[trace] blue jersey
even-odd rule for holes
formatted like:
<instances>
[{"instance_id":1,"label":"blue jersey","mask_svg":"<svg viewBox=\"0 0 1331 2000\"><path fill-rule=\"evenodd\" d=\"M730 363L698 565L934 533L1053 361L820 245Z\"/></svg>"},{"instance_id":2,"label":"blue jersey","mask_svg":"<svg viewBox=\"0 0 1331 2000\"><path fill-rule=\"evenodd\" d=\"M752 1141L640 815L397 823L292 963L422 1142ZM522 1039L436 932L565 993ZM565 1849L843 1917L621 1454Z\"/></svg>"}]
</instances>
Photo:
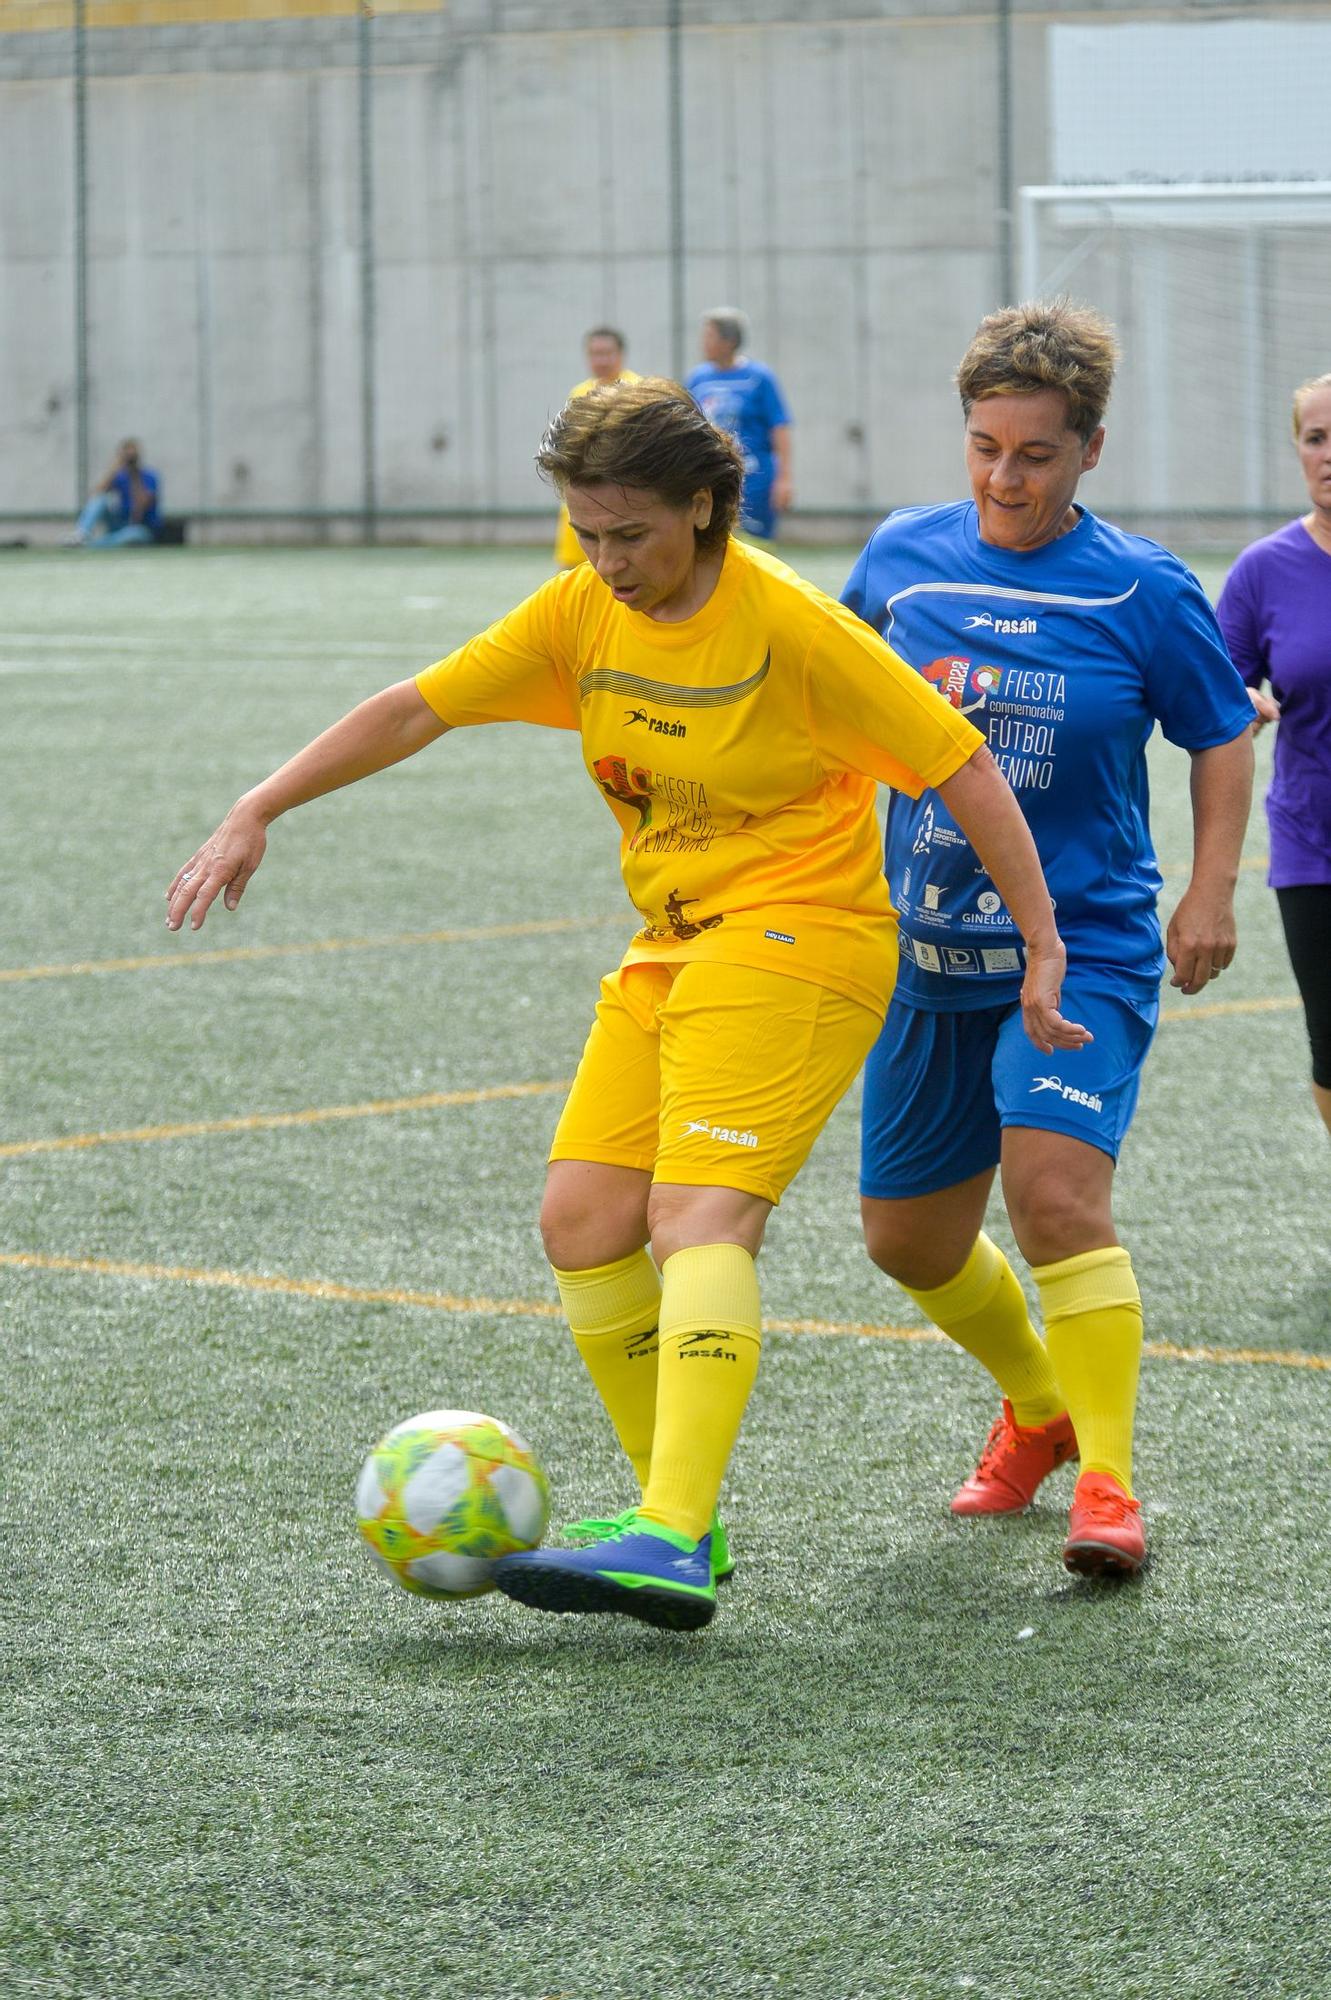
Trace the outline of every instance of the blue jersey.
<instances>
[{"instance_id":1,"label":"blue jersey","mask_svg":"<svg viewBox=\"0 0 1331 2000\"><path fill-rule=\"evenodd\" d=\"M138 469L139 480L149 497L149 503L142 517L142 524L155 531L159 525L159 505L160 483L157 472L141 465ZM129 471L122 469L116 472L110 486L116 494L120 503L122 523L130 523L133 500L133 488Z\"/></svg>"},{"instance_id":2,"label":"blue jersey","mask_svg":"<svg viewBox=\"0 0 1331 2000\"><path fill-rule=\"evenodd\" d=\"M852 572L842 599L981 730L1020 802L1036 842L1071 965L1108 971L1124 993L1154 994L1165 964L1155 904L1162 883L1149 832L1145 746L1157 720L1170 741L1192 752L1227 743L1252 725L1252 708L1201 587L1181 562L1157 544L1108 525L1080 508L1077 527L1033 552L1007 552L980 540L975 506L969 502L899 511L875 531ZM941 1012L1005 1005L1019 995L1023 964L1019 934L976 855L934 791L914 801L894 793L888 815L885 862L890 892L901 918L899 999Z\"/></svg>"},{"instance_id":3,"label":"blue jersey","mask_svg":"<svg viewBox=\"0 0 1331 2000\"><path fill-rule=\"evenodd\" d=\"M692 369L685 385L710 421L733 436L743 453L746 479L770 480L775 458L770 434L774 427L788 425L792 420L777 378L765 365L742 356L733 368L723 369L707 362Z\"/></svg>"}]
</instances>

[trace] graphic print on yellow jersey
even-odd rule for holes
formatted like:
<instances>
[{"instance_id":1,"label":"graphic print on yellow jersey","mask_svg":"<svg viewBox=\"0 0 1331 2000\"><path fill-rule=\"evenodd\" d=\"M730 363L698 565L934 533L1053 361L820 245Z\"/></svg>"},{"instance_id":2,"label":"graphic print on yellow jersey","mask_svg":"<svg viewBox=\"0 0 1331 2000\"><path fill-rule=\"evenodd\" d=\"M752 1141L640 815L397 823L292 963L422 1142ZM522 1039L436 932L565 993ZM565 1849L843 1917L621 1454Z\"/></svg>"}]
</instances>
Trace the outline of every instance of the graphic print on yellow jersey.
<instances>
[{"instance_id":1,"label":"graphic print on yellow jersey","mask_svg":"<svg viewBox=\"0 0 1331 2000\"><path fill-rule=\"evenodd\" d=\"M717 687L692 687L659 681L627 672L604 668L591 668L578 678L579 697L583 703L596 693L610 693L622 696L625 700L663 708L703 709L729 706L754 694L767 678L771 665L770 648L756 671L740 681Z\"/></svg>"},{"instance_id":2,"label":"graphic print on yellow jersey","mask_svg":"<svg viewBox=\"0 0 1331 2000\"><path fill-rule=\"evenodd\" d=\"M621 755L605 755L594 760L590 769L608 797L639 812L639 824L629 842L629 850L642 853L704 853L710 848L717 831L703 781L657 772L629 762ZM664 807L664 821L657 822L656 806Z\"/></svg>"},{"instance_id":3,"label":"graphic print on yellow jersey","mask_svg":"<svg viewBox=\"0 0 1331 2000\"><path fill-rule=\"evenodd\" d=\"M684 915L687 902L696 902L697 898L681 899L677 890L672 890L664 904L666 923L662 925L649 923L640 935L647 941L655 941L671 935L685 942L721 925L724 920L723 915L718 914L692 921Z\"/></svg>"}]
</instances>

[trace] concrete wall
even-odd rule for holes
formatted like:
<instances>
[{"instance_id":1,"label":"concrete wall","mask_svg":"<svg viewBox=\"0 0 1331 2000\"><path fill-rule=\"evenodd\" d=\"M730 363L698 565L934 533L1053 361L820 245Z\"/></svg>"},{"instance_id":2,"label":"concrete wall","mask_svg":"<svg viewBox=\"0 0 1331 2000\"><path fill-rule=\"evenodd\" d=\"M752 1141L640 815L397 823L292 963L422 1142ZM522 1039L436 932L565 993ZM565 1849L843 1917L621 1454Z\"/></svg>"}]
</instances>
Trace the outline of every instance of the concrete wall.
<instances>
[{"instance_id":1,"label":"concrete wall","mask_svg":"<svg viewBox=\"0 0 1331 2000\"><path fill-rule=\"evenodd\" d=\"M685 281L690 351L700 310L722 300L744 305L753 322L752 350L779 370L796 413L797 501L813 510L949 498L959 489L959 425L950 373L979 316L997 302L998 16L978 0L869 6L688 1L683 38ZM580 333L603 318L626 327L636 368L671 372L666 8L661 0L622 5L463 0L432 13L372 20L375 486L384 509L528 509L547 504L530 461L545 420L581 372ZM89 442L95 471L124 432L139 433L167 479L170 508L358 509L364 493L360 134L356 22L331 18L103 28L87 36ZM0 35L0 511L64 510L76 500L75 183L71 34ZM1144 18L1196 10L1099 4L1036 8L1016 0L1013 36L1016 182L1046 179L1045 62L1050 21ZM1108 454L1099 499L1130 506L1141 456ZM1225 504L1211 471L1184 469L1169 504ZM1296 500L1296 482L1279 472L1272 504Z\"/></svg>"}]
</instances>

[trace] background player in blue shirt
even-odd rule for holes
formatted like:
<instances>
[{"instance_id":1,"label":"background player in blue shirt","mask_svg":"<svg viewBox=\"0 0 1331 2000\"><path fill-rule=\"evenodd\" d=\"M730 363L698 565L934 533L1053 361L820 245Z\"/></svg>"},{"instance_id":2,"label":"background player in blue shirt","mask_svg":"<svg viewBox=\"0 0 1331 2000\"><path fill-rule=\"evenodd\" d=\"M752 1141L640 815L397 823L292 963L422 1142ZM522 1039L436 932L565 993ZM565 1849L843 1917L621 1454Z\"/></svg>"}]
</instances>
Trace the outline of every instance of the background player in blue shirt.
<instances>
[{"instance_id":1,"label":"background player in blue shirt","mask_svg":"<svg viewBox=\"0 0 1331 2000\"><path fill-rule=\"evenodd\" d=\"M705 315L702 324L703 363L691 371L685 384L712 423L735 438L743 454L744 472L739 533L770 540L775 534L779 515L789 507L791 499L790 413L781 386L771 369L740 352L748 336L746 316L733 307L720 307Z\"/></svg>"},{"instance_id":2,"label":"background player in blue shirt","mask_svg":"<svg viewBox=\"0 0 1331 2000\"><path fill-rule=\"evenodd\" d=\"M1197 580L1164 548L1101 522L1074 501L1080 477L1098 463L1116 352L1112 329L1097 313L1064 300L1005 309L983 321L959 368L971 501L896 513L876 531L855 566L843 599L980 729L1022 804L1041 856L1069 957L1061 1008L1093 1032L1090 1046L1045 1061L1022 1034L1017 1000L1023 955L1000 897L937 796L891 799L885 867L902 928L900 981L864 1079L862 1212L869 1252L940 1327L985 1363L1005 1398L977 1469L951 1503L959 1515L1019 1511L1056 1464L1082 1458L1063 1561L1075 1572L1135 1571L1146 1551L1130 1466L1142 1333L1141 1297L1111 1214L1113 1171L1156 1022L1165 951L1182 992L1200 992L1234 957L1233 891L1252 787L1252 708ZM1191 755L1195 866L1162 946L1154 905L1162 883L1149 834L1145 745L1156 723ZM1041 1296L1047 1348L1031 1325L1018 1279L980 1227L998 1165L1008 1214Z\"/></svg>"},{"instance_id":3,"label":"background player in blue shirt","mask_svg":"<svg viewBox=\"0 0 1331 2000\"><path fill-rule=\"evenodd\" d=\"M143 463L140 448L135 439L122 440L107 474L83 508L70 541L71 545L109 548L155 542L160 528L160 479L157 472Z\"/></svg>"}]
</instances>

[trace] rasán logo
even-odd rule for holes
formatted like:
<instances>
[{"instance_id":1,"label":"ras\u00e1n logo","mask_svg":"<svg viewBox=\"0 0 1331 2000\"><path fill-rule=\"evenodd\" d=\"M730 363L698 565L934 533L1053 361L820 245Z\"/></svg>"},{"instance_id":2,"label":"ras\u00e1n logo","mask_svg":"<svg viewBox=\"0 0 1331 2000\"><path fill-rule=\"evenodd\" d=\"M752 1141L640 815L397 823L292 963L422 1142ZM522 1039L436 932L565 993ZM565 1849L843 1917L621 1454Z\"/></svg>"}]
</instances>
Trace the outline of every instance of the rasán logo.
<instances>
[{"instance_id":1,"label":"ras\u00e1n logo","mask_svg":"<svg viewBox=\"0 0 1331 2000\"><path fill-rule=\"evenodd\" d=\"M1083 1106L1097 1113L1103 1110L1103 1101L1097 1094L1084 1092L1064 1083L1059 1076L1036 1076L1032 1083L1030 1094L1037 1094L1048 1091L1056 1092L1065 1101Z\"/></svg>"},{"instance_id":2,"label":"ras\u00e1n logo","mask_svg":"<svg viewBox=\"0 0 1331 2000\"><path fill-rule=\"evenodd\" d=\"M989 612L967 615L964 620L964 629L970 631L983 628L1010 635L1024 635L1036 633L1038 629L1038 622L1030 616L1019 619L996 617Z\"/></svg>"},{"instance_id":3,"label":"ras\u00e1n logo","mask_svg":"<svg viewBox=\"0 0 1331 2000\"><path fill-rule=\"evenodd\" d=\"M742 1131L725 1126L713 1124L708 1118L687 1120L683 1128L683 1137L699 1134L721 1143L752 1149L759 1147L759 1139L750 1129Z\"/></svg>"}]
</instances>

